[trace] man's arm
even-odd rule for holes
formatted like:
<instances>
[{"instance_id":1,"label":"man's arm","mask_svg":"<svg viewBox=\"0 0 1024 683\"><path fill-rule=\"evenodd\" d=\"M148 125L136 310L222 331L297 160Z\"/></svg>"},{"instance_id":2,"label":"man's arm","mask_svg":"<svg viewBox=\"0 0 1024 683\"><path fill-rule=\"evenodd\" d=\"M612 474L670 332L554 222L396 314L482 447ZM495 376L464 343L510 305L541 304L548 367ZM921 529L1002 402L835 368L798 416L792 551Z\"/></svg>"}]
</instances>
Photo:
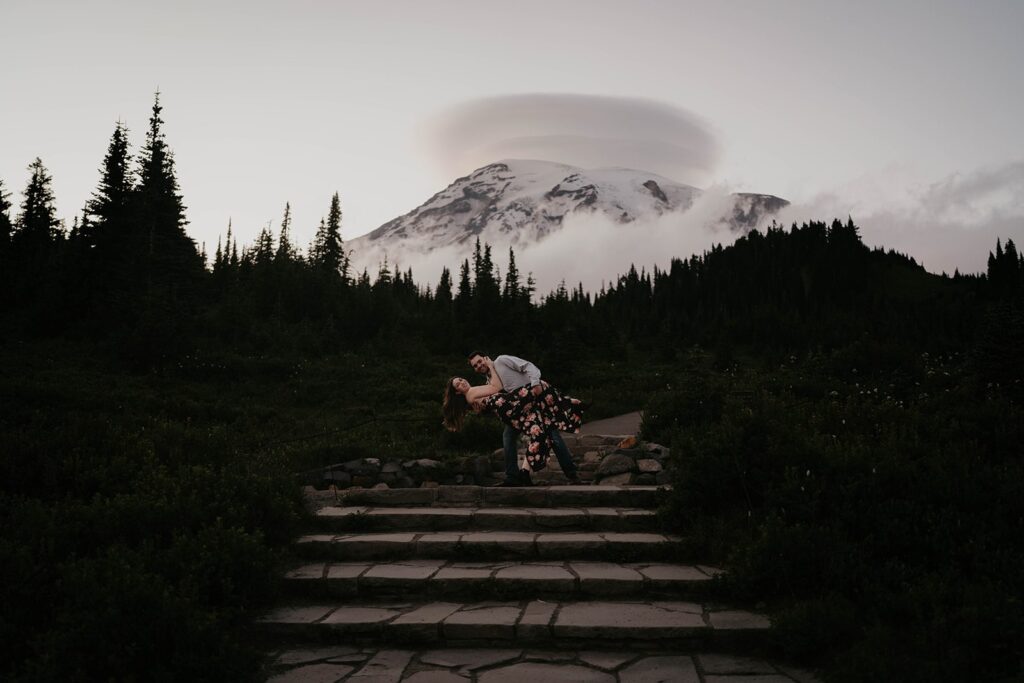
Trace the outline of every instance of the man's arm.
<instances>
[{"instance_id":1,"label":"man's arm","mask_svg":"<svg viewBox=\"0 0 1024 683\"><path fill-rule=\"evenodd\" d=\"M533 363L514 356L503 355L495 362L501 362L528 378L526 383L532 384L536 384L540 382L541 378L541 370Z\"/></svg>"}]
</instances>

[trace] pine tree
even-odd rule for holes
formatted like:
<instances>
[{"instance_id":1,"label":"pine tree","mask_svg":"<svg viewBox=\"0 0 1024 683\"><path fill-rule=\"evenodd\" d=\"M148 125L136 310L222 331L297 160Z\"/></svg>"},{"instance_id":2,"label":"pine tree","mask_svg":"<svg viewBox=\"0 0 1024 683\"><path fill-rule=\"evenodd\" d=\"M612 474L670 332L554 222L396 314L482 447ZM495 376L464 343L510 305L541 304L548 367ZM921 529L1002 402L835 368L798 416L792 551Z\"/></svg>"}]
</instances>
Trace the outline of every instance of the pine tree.
<instances>
[{"instance_id":1,"label":"pine tree","mask_svg":"<svg viewBox=\"0 0 1024 683\"><path fill-rule=\"evenodd\" d=\"M120 121L116 124L100 173L100 185L86 206L88 213L96 219L98 234L108 231L123 233L128 217L133 188L129 165L130 161L127 130Z\"/></svg>"},{"instance_id":2,"label":"pine tree","mask_svg":"<svg viewBox=\"0 0 1024 683\"><path fill-rule=\"evenodd\" d=\"M517 301L519 297L521 288L519 272L516 265L513 247L509 247L509 263L504 284L503 296L506 301L511 302Z\"/></svg>"},{"instance_id":3,"label":"pine tree","mask_svg":"<svg viewBox=\"0 0 1024 683\"><path fill-rule=\"evenodd\" d=\"M253 255L255 264L262 267L268 265L273 261L275 254L272 233L271 235L269 222L261 231L257 239Z\"/></svg>"},{"instance_id":4,"label":"pine tree","mask_svg":"<svg viewBox=\"0 0 1024 683\"><path fill-rule=\"evenodd\" d=\"M293 246L291 242L291 216L290 203L286 202L286 206L282 220L280 233L277 251L275 255L275 260L279 262L290 262L296 259L296 254Z\"/></svg>"},{"instance_id":5,"label":"pine tree","mask_svg":"<svg viewBox=\"0 0 1024 683\"><path fill-rule=\"evenodd\" d=\"M45 250L54 242L60 239L61 235L54 205L55 199L51 187L52 179L40 158L36 158L28 168L31 173L30 179L25 191L20 214L17 219L11 239L13 249L21 248L33 252L40 252Z\"/></svg>"},{"instance_id":6,"label":"pine tree","mask_svg":"<svg viewBox=\"0 0 1024 683\"><path fill-rule=\"evenodd\" d=\"M452 279L450 270L447 267L443 267L441 276L435 294L435 301L446 306L451 304L453 299L452 292Z\"/></svg>"},{"instance_id":7,"label":"pine tree","mask_svg":"<svg viewBox=\"0 0 1024 683\"><path fill-rule=\"evenodd\" d=\"M9 200L10 194L5 192L2 179L0 182L0 263L2 263L8 251L13 230L13 225L11 221L9 212L12 206Z\"/></svg>"},{"instance_id":8,"label":"pine tree","mask_svg":"<svg viewBox=\"0 0 1024 683\"><path fill-rule=\"evenodd\" d=\"M339 196L336 192L332 198L326 222L322 221L314 240L314 246L311 254L314 265L326 272L339 275L343 282L348 280L349 260L343 248L340 230L342 215Z\"/></svg>"},{"instance_id":9,"label":"pine tree","mask_svg":"<svg viewBox=\"0 0 1024 683\"><path fill-rule=\"evenodd\" d=\"M139 159L139 181L134 191L136 228L140 231L136 255L143 269L140 280L145 284L146 307L158 300L165 303L195 294L203 269L195 244L183 230L187 223L184 213L185 209L175 173L173 154L166 144L162 130L161 108L158 92L155 97L145 144Z\"/></svg>"}]
</instances>

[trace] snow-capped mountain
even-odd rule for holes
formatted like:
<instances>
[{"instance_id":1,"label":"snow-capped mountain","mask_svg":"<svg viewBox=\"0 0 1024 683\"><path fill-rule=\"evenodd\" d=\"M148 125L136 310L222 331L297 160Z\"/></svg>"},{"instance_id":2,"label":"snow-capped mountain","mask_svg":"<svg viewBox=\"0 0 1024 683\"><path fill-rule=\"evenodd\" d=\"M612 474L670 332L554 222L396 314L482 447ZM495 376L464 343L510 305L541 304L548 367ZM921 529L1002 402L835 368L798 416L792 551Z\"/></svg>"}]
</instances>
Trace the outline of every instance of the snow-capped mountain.
<instances>
[{"instance_id":1,"label":"snow-capped mountain","mask_svg":"<svg viewBox=\"0 0 1024 683\"><path fill-rule=\"evenodd\" d=\"M504 160L479 169L467 176L458 179L417 208L348 243L354 253L386 252L394 248L411 247L422 253L444 247L468 245L479 235L484 241L516 245L532 244L559 230L567 214L586 212L597 213L623 224L672 212L686 212L702 196L702 190L648 172L619 168L590 170L546 161ZM764 216L778 211L789 202L771 195L735 194L708 220L738 231L750 229Z\"/></svg>"}]
</instances>

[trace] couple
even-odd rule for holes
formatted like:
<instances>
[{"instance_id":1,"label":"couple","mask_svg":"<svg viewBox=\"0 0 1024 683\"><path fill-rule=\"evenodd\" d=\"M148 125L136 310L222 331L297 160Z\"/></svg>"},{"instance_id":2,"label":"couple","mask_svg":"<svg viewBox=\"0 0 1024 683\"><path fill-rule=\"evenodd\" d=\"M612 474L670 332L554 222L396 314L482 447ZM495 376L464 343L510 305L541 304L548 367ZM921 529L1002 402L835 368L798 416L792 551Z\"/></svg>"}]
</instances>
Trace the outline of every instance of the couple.
<instances>
[{"instance_id":1,"label":"couple","mask_svg":"<svg viewBox=\"0 0 1024 683\"><path fill-rule=\"evenodd\" d=\"M530 471L545 468L549 452L553 450L566 477L574 484L580 483L575 464L559 432L578 432L582 421L582 402L563 395L541 378L541 372L533 363L510 355L500 355L495 360L479 352L472 352L468 358L471 368L488 378L485 384L473 386L463 377L452 377L446 387L443 404L444 426L451 431L460 430L465 413L471 408L476 412L492 411L505 425L503 437L506 479L500 486L532 486ZM529 441L526 458L529 469L519 469L517 443L520 434L525 434Z\"/></svg>"}]
</instances>

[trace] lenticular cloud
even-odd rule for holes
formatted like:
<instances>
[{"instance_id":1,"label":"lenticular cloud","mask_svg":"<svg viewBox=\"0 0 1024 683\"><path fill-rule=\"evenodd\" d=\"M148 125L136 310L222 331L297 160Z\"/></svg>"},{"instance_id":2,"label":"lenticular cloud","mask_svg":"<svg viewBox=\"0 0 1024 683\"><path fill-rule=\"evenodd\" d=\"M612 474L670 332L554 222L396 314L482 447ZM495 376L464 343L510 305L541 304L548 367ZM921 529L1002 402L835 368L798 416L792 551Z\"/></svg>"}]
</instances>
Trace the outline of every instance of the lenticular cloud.
<instances>
[{"instance_id":1,"label":"lenticular cloud","mask_svg":"<svg viewBox=\"0 0 1024 683\"><path fill-rule=\"evenodd\" d=\"M537 159L591 168L620 167L644 170L686 183L700 185L710 180L719 156L719 146L708 125L695 115L681 108L646 99L568 94L522 94L479 99L462 104L440 115L427 129L426 141L431 153L447 176L462 175L500 159Z\"/></svg>"}]
</instances>

